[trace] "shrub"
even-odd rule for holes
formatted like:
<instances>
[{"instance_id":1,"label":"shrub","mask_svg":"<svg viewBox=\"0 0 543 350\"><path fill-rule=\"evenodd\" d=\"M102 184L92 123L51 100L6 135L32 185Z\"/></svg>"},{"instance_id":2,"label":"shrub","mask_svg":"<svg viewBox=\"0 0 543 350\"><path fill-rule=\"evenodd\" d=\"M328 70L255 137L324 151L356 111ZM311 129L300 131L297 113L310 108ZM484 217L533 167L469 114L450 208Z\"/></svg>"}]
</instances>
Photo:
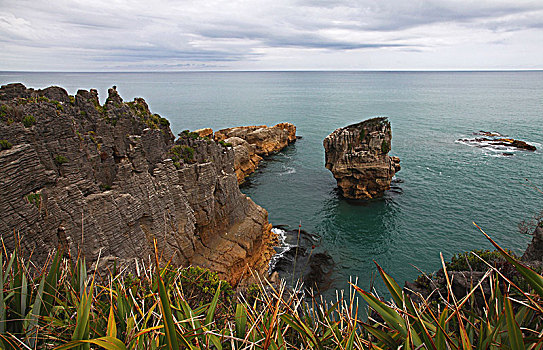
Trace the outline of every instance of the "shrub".
<instances>
[{"instance_id":1,"label":"shrub","mask_svg":"<svg viewBox=\"0 0 543 350\"><path fill-rule=\"evenodd\" d=\"M225 147L230 147L233 145L230 143L228 143L223 140L222 140L218 142L220 143L219 144Z\"/></svg>"},{"instance_id":2,"label":"shrub","mask_svg":"<svg viewBox=\"0 0 543 350\"><path fill-rule=\"evenodd\" d=\"M469 271L471 266L471 270L478 271L487 271L487 265L474 255L471 252L475 253L487 262L494 266L498 264L503 264L507 262L503 257L498 251L482 250L473 250L473 251L455 254L451 259L451 261L446 263L446 266L449 271ZM508 254L514 255L510 250Z\"/></svg>"},{"instance_id":3,"label":"shrub","mask_svg":"<svg viewBox=\"0 0 543 350\"><path fill-rule=\"evenodd\" d=\"M66 163L70 160L64 156L60 155L56 155L54 159L56 164L59 165L61 165Z\"/></svg>"},{"instance_id":4,"label":"shrub","mask_svg":"<svg viewBox=\"0 0 543 350\"><path fill-rule=\"evenodd\" d=\"M184 130L178 135L181 137L187 137L193 139L198 139L200 137L198 133L194 132L190 132L189 130Z\"/></svg>"},{"instance_id":5,"label":"shrub","mask_svg":"<svg viewBox=\"0 0 543 350\"><path fill-rule=\"evenodd\" d=\"M194 157L195 151L192 147L185 145L177 145L173 147L172 147L170 151L171 156L172 154L172 160L174 161L174 165L177 161L177 163L176 167L180 168L180 163L178 163L182 160L186 163L193 163L195 162Z\"/></svg>"},{"instance_id":6,"label":"shrub","mask_svg":"<svg viewBox=\"0 0 543 350\"><path fill-rule=\"evenodd\" d=\"M36 123L36 120L34 116L30 115L26 115L23 119L23 121L22 122L25 127L30 127Z\"/></svg>"},{"instance_id":7,"label":"shrub","mask_svg":"<svg viewBox=\"0 0 543 350\"><path fill-rule=\"evenodd\" d=\"M29 203L33 204L38 208L40 207L41 201L41 194L39 193L31 193L26 196L26 197Z\"/></svg>"},{"instance_id":8,"label":"shrub","mask_svg":"<svg viewBox=\"0 0 543 350\"><path fill-rule=\"evenodd\" d=\"M6 140L5 139L1 139L3 140L0 140L0 150L12 149L12 144Z\"/></svg>"},{"instance_id":9,"label":"shrub","mask_svg":"<svg viewBox=\"0 0 543 350\"><path fill-rule=\"evenodd\" d=\"M387 153L390 151L390 147L389 143L385 140L383 140L381 146L382 153L386 154Z\"/></svg>"}]
</instances>

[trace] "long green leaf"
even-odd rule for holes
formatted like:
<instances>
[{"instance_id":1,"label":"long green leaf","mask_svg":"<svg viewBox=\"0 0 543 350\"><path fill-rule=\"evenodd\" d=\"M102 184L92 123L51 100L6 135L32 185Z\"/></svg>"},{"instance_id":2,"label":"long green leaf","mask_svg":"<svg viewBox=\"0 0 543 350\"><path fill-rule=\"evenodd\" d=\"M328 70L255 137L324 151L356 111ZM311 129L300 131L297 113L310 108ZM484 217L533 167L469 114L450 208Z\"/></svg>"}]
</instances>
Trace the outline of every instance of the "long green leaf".
<instances>
[{"instance_id":1,"label":"long green leaf","mask_svg":"<svg viewBox=\"0 0 543 350\"><path fill-rule=\"evenodd\" d=\"M30 337L28 343L30 348L34 348L37 340L38 332L38 323L40 312L43 302L42 298L44 289L45 279L46 275L43 275L41 279L31 312L27 318L27 324L26 326L27 332Z\"/></svg>"},{"instance_id":2,"label":"long green leaf","mask_svg":"<svg viewBox=\"0 0 543 350\"><path fill-rule=\"evenodd\" d=\"M523 342L522 333L515 319L510 299L505 295L504 302L506 321L507 327L510 345L512 350L526 350Z\"/></svg>"},{"instance_id":3,"label":"long green leaf","mask_svg":"<svg viewBox=\"0 0 543 350\"><path fill-rule=\"evenodd\" d=\"M43 301L44 307L42 308L41 315L44 316L49 315L51 311L57 290L57 286L60 270L60 265L62 258L62 250L58 249L56 253L52 263L49 269L49 272L46 279L45 284L43 296Z\"/></svg>"},{"instance_id":4,"label":"long green leaf","mask_svg":"<svg viewBox=\"0 0 543 350\"><path fill-rule=\"evenodd\" d=\"M4 299L4 287L3 266L3 254L0 250L0 334L4 334L5 333L6 307ZM6 274L9 274L9 271L6 271Z\"/></svg>"},{"instance_id":5,"label":"long green leaf","mask_svg":"<svg viewBox=\"0 0 543 350\"><path fill-rule=\"evenodd\" d=\"M209 307L205 320L205 324L206 326L210 324L213 320L214 315L221 290L221 281L220 281L213 299Z\"/></svg>"},{"instance_id":6,"label":"long green leaf","mask_svg":"<svg viewBox=\"0 0 543 350\"><path fill-rule=\"evenodd\" d=\"M107 350L126 350L126 347L123 342L118 339L107 336L99 338L88 340L75 340L55 348L54 350L66 350L76 348L82 345L88 345L92 344L97 345Z\"/></svg>"},{"instance_id":7,"label":"long green leaf","mask_svg":"<svg viewBox=\"0 0 543 350\"><path fill-rule=\"evenodd\" d=\"M493 240L491 239L489 235L484 232L477 224L473 223L484 235L495 247L508 262L512 264L515 268L526 280L535 291L543 298L543 277L528 267L524 265L512 257Z\"/></svg>"},{"instance_id":8,"label":"long green leaf","mask_svg":"<svg viewBox=\"0 0 543 350\"><path fill-rule=\"evenodd\" d=\"M159 290L160 308L163 316L165 333L166 333L166 341L170 350L176 350L180 349L177 336L176 327L174 323L173 318L170 301L159 270L158 252L155 239L155 246L156 272Z\"/></svg>"}]
</instances>

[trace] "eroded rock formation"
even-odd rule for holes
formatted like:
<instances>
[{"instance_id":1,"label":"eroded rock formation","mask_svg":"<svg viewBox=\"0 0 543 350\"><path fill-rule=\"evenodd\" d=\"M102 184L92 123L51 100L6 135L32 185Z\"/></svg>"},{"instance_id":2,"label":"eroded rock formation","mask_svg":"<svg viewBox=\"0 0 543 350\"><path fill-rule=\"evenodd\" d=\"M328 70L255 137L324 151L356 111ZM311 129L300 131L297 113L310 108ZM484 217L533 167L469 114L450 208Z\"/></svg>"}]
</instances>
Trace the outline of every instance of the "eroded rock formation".
<instances>
[{"instance_id":1,"label":"eroded rock formation","mask_svg":"<svg viewBox=\"0 0 543 350\"><path fill-rule=\"evenodd\" d=\"M52 87L41 90L26 89L22 84L11 84L0 88L0 140L5 140L0 150L0 234L8 248L14 249L16 232L20 235L22 245L35 261L43 262L50 250L61 245L74 257L81 248L88 262L95 262L101 251L101 263L106 264L115 259L120 263L130 263L137 259L146 259L153 251L153 240L157 239L160 255L178 265L199 265L219 272L221 277L236 284L247 272L249 267L264 272L273 253L274 236L267 218L268 213L239 191L236 175L233 171L234 151L211 140L185 135L175 142L167 120L151 113L143 98L125 103L114 88L109 90L109 96L104 106L100 105L96 90L79 90L75 96L69 96L63 88Z\"/></svg>"},{"instance_id":2,"label":"eroded rock formation","mask_svg":"<svg viewBox=\"0 0 543 350\"><path fill-rule=\"evenodd\" d=\"M281 123L272 127L268 127L264 125L258 126L246 126L223 129L215 132L214 137L216 141L221 142L234 148L235 162L235 171L237 175L239 184L243 183L246 177L255 171L263 156L271 155L280 151L288 145L296 140L296 127L290 123Z\"/></svg>"},{"instance_id":3,"label":"eroded rock formation","mask_svg":"<svg viewBox=\"0 0 543 350\"><path fill-rule=\"evenodd\" d=\"M392 178L396 172L400 170L400 161L398 157L391 157L387 154L390 150L392 134L390 124L386 118L375 118L337 129L325 138L323 142L325 150L325 165L332 173L337 181L340 192L344 197L352 199L369 199L382 196L385 190L389 189Z\"/></svg>"}]
</instances>

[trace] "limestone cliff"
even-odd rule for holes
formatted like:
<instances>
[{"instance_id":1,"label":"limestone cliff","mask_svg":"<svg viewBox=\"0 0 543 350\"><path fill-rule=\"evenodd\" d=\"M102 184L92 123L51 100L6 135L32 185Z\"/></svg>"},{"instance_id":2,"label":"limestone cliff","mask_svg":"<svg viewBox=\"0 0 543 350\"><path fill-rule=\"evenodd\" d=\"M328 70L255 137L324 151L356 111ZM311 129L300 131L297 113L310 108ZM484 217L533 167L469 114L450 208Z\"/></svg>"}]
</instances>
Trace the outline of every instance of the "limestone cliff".
<instances>
[{"instance_id":1,"label":"limestone cliff","mask_svg":"<svg viewBox=\"0 0 543 350\"><path fill-rule=\"evenodd\" d=\"M267 212L239 191L236 175L233 171L234 153L232 149L190 134L184 134L175 142L167 120L151 112L143 99L136 99L132 102L124 103L115 88L109 89L109 97L104 105L100 105L96 90L79 90L75 96L69 96L63 88L52 87L41 90L27 89L20 83L0 87L0 212L0 235L9 249L15 247L15 233L20 234L22 244L36 262L44 261L49 251L62 244L73 257L81 249L89 262L94 262L101 251L101 263L106 264L117 258L121 264L152 255L152 241L157 240L162 257L178 265L200 265L219 272L222 277L235 284L251 267L264 272L273 253L271 227L267 219Z\"/></svg>"},{"instance_id":2,"label":"limestone cliff","mask_svg":"<svg viewBox=\"0 0 543 350\"><path fill-rule=\"evenodd\" d=\"M374 118L362 122L337 129L325 138L323 142L325 150L325 165L332 173L337 181L340 192L344 197L354 199L369 199L382 196L385 190L389 190L391 180L395 173L400 170L399 158L389 156L392 135L390 124L386 118Z\"/></svg>"},{"instance_id":3,"label":"limestone cliff","mask_svg":"<svg viewBox=\"0 0 543 350\"><path fill-rule=\"evenodd\" d=\"M264 125L258 126L246 126L223 129L215 132L214 136L215 140L234 147L235 164L234 168L240 184L244 182L245 178L256 170L263 156L267 156L278 152L297 139L296 134L296 127L290 123L281 123L272 127L268 127Z\"/></svg>"}]
</instances>

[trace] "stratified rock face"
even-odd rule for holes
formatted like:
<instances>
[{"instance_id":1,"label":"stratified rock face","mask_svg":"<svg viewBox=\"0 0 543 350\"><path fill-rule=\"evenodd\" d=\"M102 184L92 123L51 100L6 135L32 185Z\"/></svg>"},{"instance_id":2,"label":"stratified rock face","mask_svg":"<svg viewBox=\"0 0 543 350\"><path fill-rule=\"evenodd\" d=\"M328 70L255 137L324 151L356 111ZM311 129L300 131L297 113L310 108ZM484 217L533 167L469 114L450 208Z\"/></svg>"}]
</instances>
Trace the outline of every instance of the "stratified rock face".
<instances>
[{"instance_id":1,"label":"stratified rock face","mask_svg":"<svg viewBox=\"0 0 543 350\"><path fill-rule=\"evenodd\" d=\"M279 152L289 144L296 141L296 127L290 123L281 123L272 127L268 127L264 125L258 126L246 126L223 129L216 132L214 136L216 141L224 141L223 144L229 145L234 147L235 164L234 168L237 176L239 184L243 183L246 177L255 171L262 157Z\"/></svg>"},{"instance_id":2,"label":"stratified rock face","mask_svg":"<svg viewBox=\"0 0 543 350\"><path fill-rule=\"evenodd\" d=\"M44 262L50 250L61 245L74 257L80 247L88 262L94 262L101 251L101 262L107 263L118 257L119 263L130 263L137 259L145 259L153 253L153 240L157 239L160 255L178 265L200 265L219 272L222 277L235 284L248 273L248 267L264 272L273 253L271 227L267 219L267 212L239 191L236 175L233 170L235 152L210 140L184 135L175 143L167 120L151 113L143 98L125 104L115 89L110 89L106 104L100 106L96 90L81 91L70 97L63 88L53 87L42 90L27 89L21 84L11 84L0 88L0 140L7 140L13 147L0 151L0 234L9 249L15 246L15 232L21 236L23 248L33 253L33 261Z\"/></svg>"},{"instance_id":3,"label":"stratified rock face","mask_svg":"<svg viewBox=\"0 0 543 350\"><path fill-rule=\"evenodd\" d=\"M224 140L225 144L229 144L233 147L234 153L234 170L236 174L238 181L238 185L244 182L246 177L255 171L259 164L262 159L256 152L256 147L250 144L246 141L238 137L231 137Z\"/></svg>"},{"instance_id":4,"label":"stratified rock face","mask_svg":"<svg viewBox=\"0 0 543 350\"><path fill-rule=\"evenodd\" d=\"M333 173L343 197L353 199L369 199L382 196L385 190L389 190L391 180L395 173L400 170L400 160L396 157L391 157L387 154L390 150L392 134L390 124L386 118L375 118L337 129L325 138L323 142L325 150L325 166Z\"/></svg>"}]
</instances>

